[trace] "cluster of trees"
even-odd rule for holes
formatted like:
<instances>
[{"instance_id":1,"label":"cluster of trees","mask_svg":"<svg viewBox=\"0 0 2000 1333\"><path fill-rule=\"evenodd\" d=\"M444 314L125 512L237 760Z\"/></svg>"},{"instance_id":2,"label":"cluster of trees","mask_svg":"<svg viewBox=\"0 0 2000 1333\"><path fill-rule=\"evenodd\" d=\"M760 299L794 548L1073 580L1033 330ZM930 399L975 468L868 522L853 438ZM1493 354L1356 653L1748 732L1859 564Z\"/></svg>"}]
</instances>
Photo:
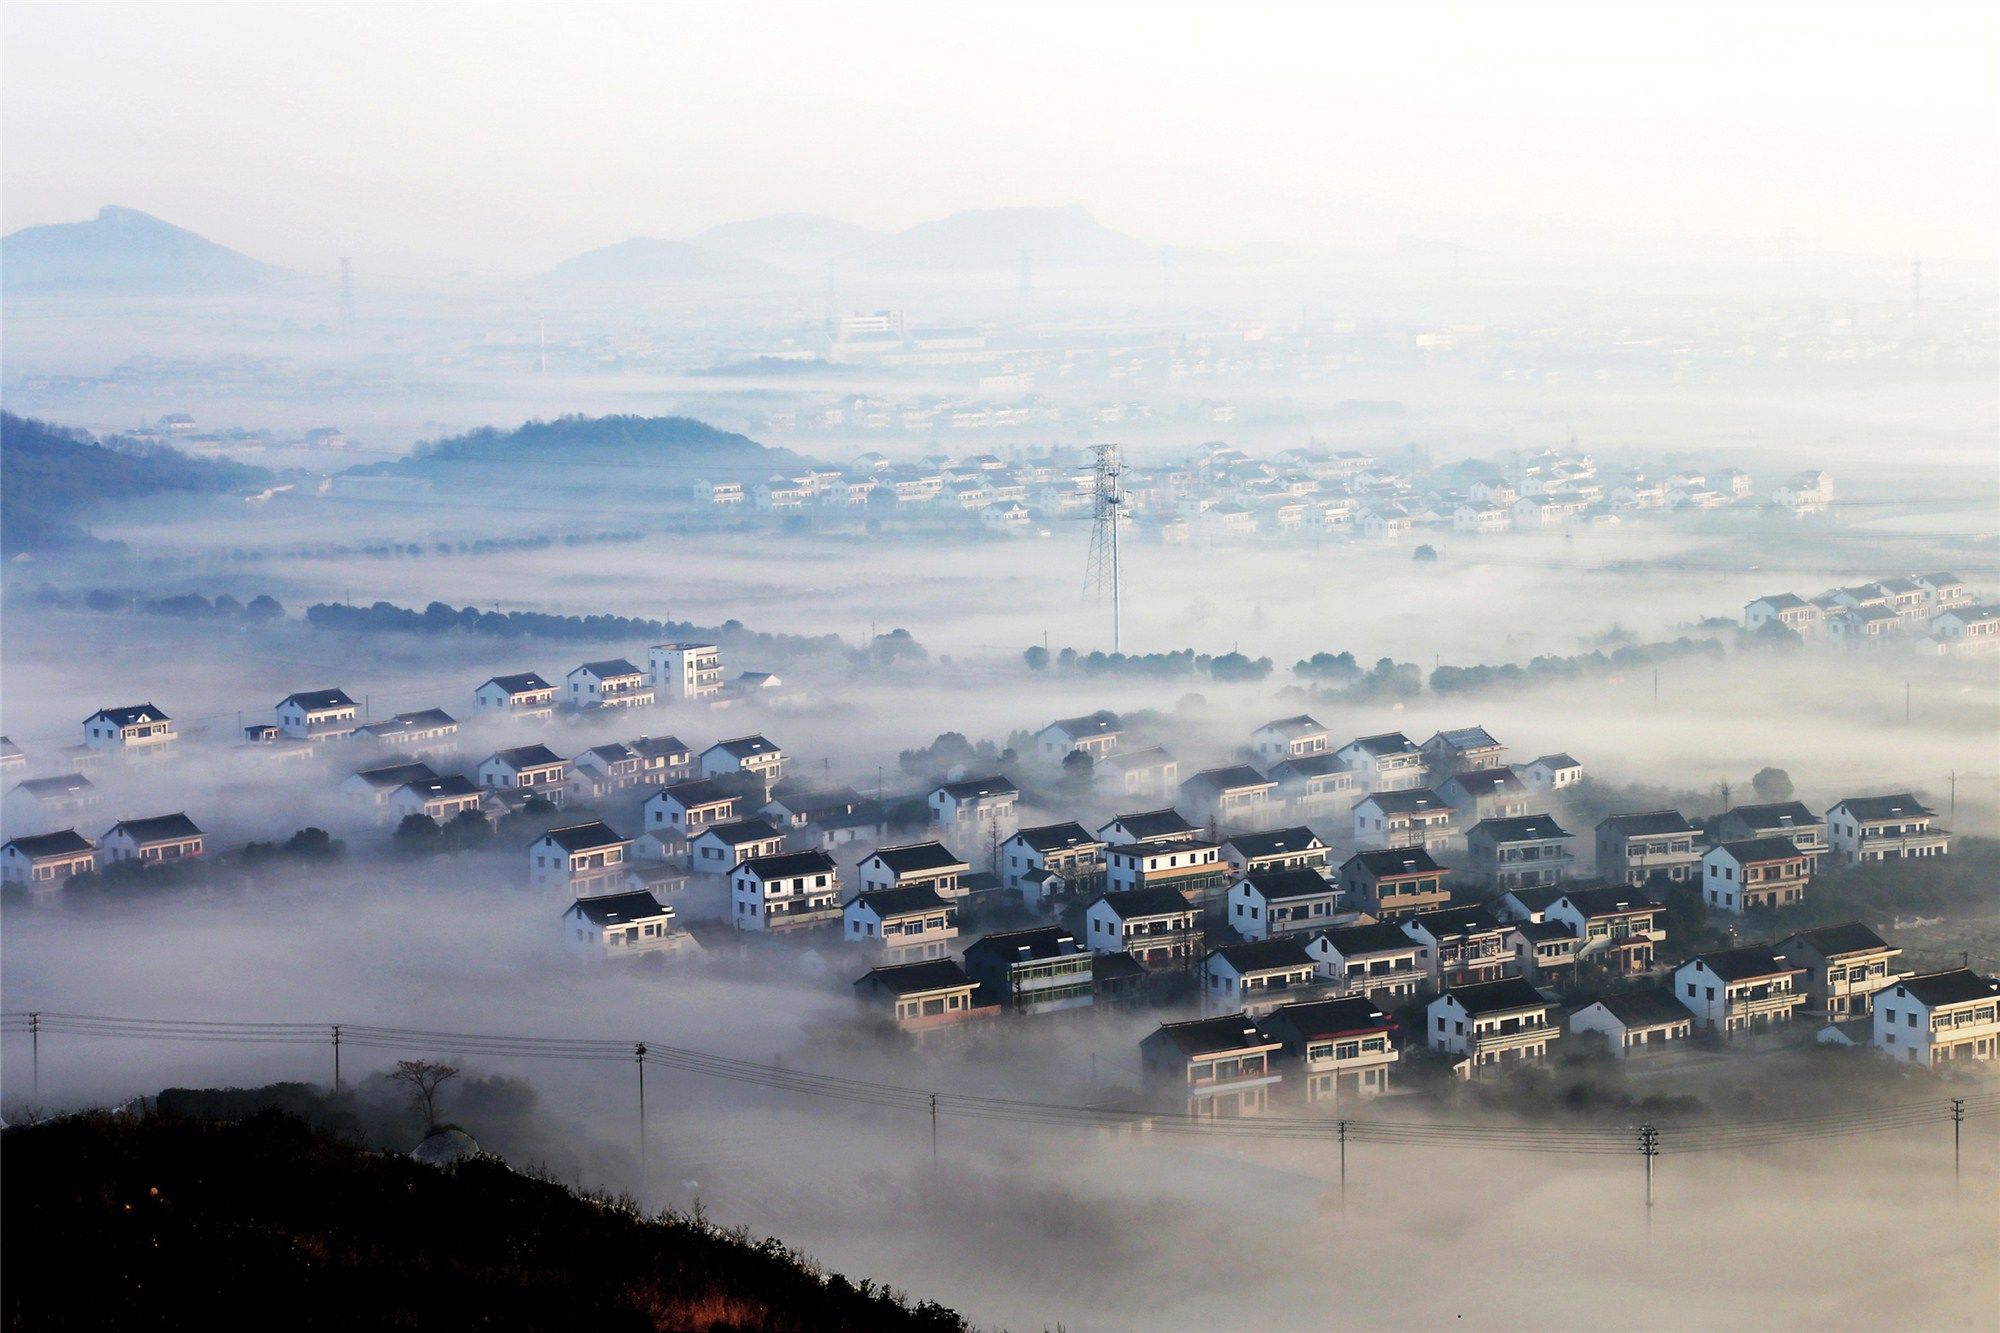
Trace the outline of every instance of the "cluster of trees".
<instances>
[{"instance_id":1,"label":"cluster of trees","mask_svg":"<svg viewBox=\"0 0 2000 1333\"><path fill-rule=\"evenodd\" d=\"M930 780L960 767L985 775L1013 762L1018 756L1013 748L1002 749L990 741L971 742L963 733L954 731L939 734L928 746L899 752L898 765L905 773Z\"/></svg>"},{"instance_id":2,"label":"cluster of trees","mask_svg":"<svg viewBox=\"0 0 2000 1333\"><path fill-rule=\"evenodd\" d=\"M251 865L288 862L321 863L338 859L345 854L345 841L334 839L322 828L308 827L297 831L283 842L249 842L243 849L243 862Z\"/></svg>"},{"instance_id":3,"label":"cluster of trees","mask_svg":"<svg viewBox=\"0 0 2000 1333\"><path fill-rule=\"evenodd\" d=\"M1237 651L1217 656L1197 653L1193 649L1147 654L1106 653L1099 651L1084 653L1065 647L1052 657L1046 648L1036 645L1024 651L1023 660L1032 671L1047 671L1052 666L1062 673L1108 674L1167 679L1207 678L1227 682L1261 681L1270 675L1274 664L1269 657L1253 659Z\"/></svg>"},{"instance_id":4,"label":"cluster of trees","mask_svg":"<svg viewBox=\"0 0 2000 1333\"><path fill-rule=\"evenodd\" d=\"M379 600L368 606L333 603L317 603L306 610L306 622L316 628L345 632L446 633L476 634L503 638L575 641L701 639L732 647L771 652L832 653L841 648L838 636L774 635L750 631L734 618L715 628L690 623L604 614L581 616L525 611L499 612L470 606L455 608L435 600L421 611ZM877 639L890 639L904 656L915 642L902 630Z\"/></svg>"},{"instance_id":5,"label":"cluster of trees","mask_svg":"<svg viewBox=\"0 0 2000 1333\"><path fill-rule=\"evenodd\" d=\"M1430 673L1430 690L1438 694L1466 693L1501 685L1534 684L1610 674L1690 659L1720 659L1726 650L1720 640L1681 638L1667 642L1621 646L1608 653L1600 650L1569 656L1544 655L1522 664L1481 665L1468 667L1440 666Z\"/></svg>"},{"instance_id":6,"label":"cluster of trees","mask_svg":"<svg viewBox=\"0 0 2000 1333\"><path fill-rule=\"evenodd\" d=\"M1420 693L1423 685L1421 669L1412 663L1399 663L1388 657L1381 658L1371 667L1363 668L1351 652L1344 651L1337 653L1319 652L1294 664L1292 674L1314 684L1313 697L1367 700L1407 698Z\"/></svg>"},{"instance_id":7,"label":"cluster of trees","mask_svg":"<svg viewBox=\"0 0 2000 1333\"><path fill-rule=\"evenodd\" d=\"M83 594L65 593L45 583L30 595L31 604L44 609L86 610L101 614L128 614L151 615L182 619L234 619L254 623L266 623L284 618L284 606L268 594L261 594L244 603L226 592L211 599L195 592L154 598L113 590L93 589Z\"/></svg>"},{"instance_id":8,"label":"cluster of trees","mask_svg":"<svg viewBox=\"0 0 2000 1333\"><path fill-rule=\"evenodd\" d=\"M442 823L425 814L411 814L402 820L392 835L392 845L400 854L415 855L476 851L489 845L493 838L493 828L485 816L474 810L467 810Z\"/></svg>"}]
</instances>

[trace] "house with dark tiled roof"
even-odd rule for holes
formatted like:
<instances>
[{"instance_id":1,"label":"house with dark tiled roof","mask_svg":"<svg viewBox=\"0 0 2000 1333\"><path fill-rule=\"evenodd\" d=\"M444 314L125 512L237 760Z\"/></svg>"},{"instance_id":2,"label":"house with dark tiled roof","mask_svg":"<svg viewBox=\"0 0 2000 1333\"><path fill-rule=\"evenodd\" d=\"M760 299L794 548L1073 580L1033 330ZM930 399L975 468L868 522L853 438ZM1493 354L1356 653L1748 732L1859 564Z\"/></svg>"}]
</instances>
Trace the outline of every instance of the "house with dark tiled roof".
<instances>
[{"instance_id":1,"label":"house with dark tiled roof","mask_svg":"<svg viewBox=\"0 0 2000 1333\"><path fill-rule=\"evenodd\" d=\"M1808 997L1806 1014L1836 1025L1870 1015L1873 995L1904 977L1895 963L1903 950L1888 943L1868 925L1855 921L1797 931L1780 941L1778 949L1787 959L1805 969L1801 983Z\"/></svg>"},{"instance_id":2,"label":"house with dark tiled roof","mask_svg":"<svg viewBox=\"0 0 2000 1333\"><path fill-rule=\"evenodd\" d=\"M148 703L101 708L83 721L84 744L91 749L112 751L129 756L160 753L170 748L178 738L171 719L153 703Z\"/></svg>"},{"instance_id":3,"label":"house with dark tiled roof","mask_svg":"<svg viewBox=\"0 0 2000 1333\"><path fill-rule=\"evenodd\" d=\"M0 882L35 892L59 889L70 879L95 870L96 848L92 842L71 828L48 833L10 838L0 849Z\"/></svg>"},{"instance_id":4,"label":"house with dark tiled roof","mask_svg":"<svg viewBox=\"0 0 2000 1333\"><path fill-rule=\"evenodd\" d=\"M1211 949L1202 962L1201 980L1204 1009L1215 1014L1242 1010L1253 1014L1264 1013L1287 1001L1309 997L1317 990L1317 970L1301 939L1290 937L1227 945Z\"/></svg>"},{"instance_id":5,"label":"house with dark tiled roof","mask_svg":"<svg viewBox=\"0 0 2000 1333\"><path fill-rule=\"evenodd\" d=\"M625 866L630 857L631 842L602 821L589 821L548 830L528 846L530 881L536 888L561 889L577 899L622 891Z\"/></svg>"},{"instance_id":6,"label":"house with dark tiled roof","mask_svg":"<svg viewBox=\"0 0 2000 1333\"><path fill-rule=\"evenodd\" d=\"M942 842L925 841L882 847L862 860L857 869L863 890L925 887L947 898L964 897L961 881L972 867Z\"/></svg>"},{"instance_id":7,"label":"house with dark tiled roof","mask_svg":"<svg viewBox=\"0 0 2000 1333\"><path fill-rule=\"evenodd\" d=\"M282 734L295 739L313 739L351 734L358 724L359 706L343 691L335 687L292 693L276 705L277 724Z\"/></svg>"},{"instance_id":8,"label":"house with dark tiled roof","mask_svg":"<svg viewBox=\"0 0 2000 1333\"><path fill-rule=\"evenodd\" d=\"M1201 909L1173 888L1141 888L1100 894L1085 910L1085 943L1094 953L1128 953L1143 966L1152 969L1187 966L1199 955L1205 943Z\"/></svg>"},{"instance_id":9,"label":"house with dark tiled roof","mask_svg":"<svg viewBox=\"0 0 2000 1333\"><path fill-rule=\"evenodd\" d=\"M1453 812L1440 796L1429 788L1419 787L1374 792L1355 802L1352 812L1354 846L1364 849L1416 847L1435 852L1446 849L1453 841Z\"/></svg>"},{"instance_id":10,"label":"house with dark tiled roof","mask_svg":"<svg viewBox=\"0 0 2000 1333\"><path fill-rule=\"evenodd\" d=\"M1338 877L1348 903L1381 919L1391 919L1442 907L1450 901L1445 884L1446 869L1421 847L1361 850L1348 858L1340 867Z\"/></svg>"},{"instance_id":11,"label":"house with dark tiled roof","mask_svg":"<svg viewBox=\"0 0 2000 1333\"><path fill-rule=\"evenodd\" d=\"M1269 1110L1271 1090L1283 1080L1272 1063L1283 1044L1266 1034L1249 1014L1240 1012L1162 1025L1140 1042L1141 1064L1150 1092L1173 1111L1201 1121L1258 1116Z\"/></svg>"},{"instance_id":12,"label":"house with dark tiled roof","mask_svg":"<svg viewBox=\"0 0 2000 1333\"><path fill-rule=\"evenodd\" d=\"M731 925L737 929L756 932L782 932L819 927L841 919L839 872L832 858L823 851L812 850L746 860L730 871Z\"/></svg>"},{"instance_id":13,"label":"house with dark tiled roof","mask_svg":"<svg viewBox=\"0 0 2000 1333\"><path fill-rule=\"evenodd\" d=\"M1636 1053L1674 1049L1692 1036L1692 1017L1667 986L1650 989L1612 993L1582 1007L1568 1017L1568 1027L1572 1034L1592 1033L1602 1038L1614 1056L1625 1059Z\"/></svg>"},{"instance_id":14,"label":"house with dark tiled roof","mask_svg":"<svg viewBox=\"0 0 2000 1333\"><path fill-rule=\"evenodd\" d=\"M1962 968L1905 977L1874 995L1873 1042L1876 1049L1896 1061L1932 1067L1992 1062L2000 1058L2000 981Z\"/></svg>"},{"instance_id":15,"label":"house with dark tiled roof","mask_svg":"<svg viewBox=\"0 0 2000 1333\"><path fill-rule=\"evenodd\" d=\"M1637 886L1656 878L1675 883L1690 883L1699 877L1702 852L1696 829L1676 810L1611 815L1595 826L1595 866L1598 877Z\"/></svg>"},{"instance_id":16,"label":"house with dark tiled roof","mask_svg":"<svg viewBox=\"0 0 2000 1333\"><path fill-rule=\"evenodd\" d=\"M884 1015L906 1032L919 1033L998 1013L998 1006L980 1006L975 999L976 983L956 960L944 958L875 967L852 984L855 996L867 1011Z\"/></svg>"},{"instance_id":17,"label":"house with dark tiled roof","mask_svg":"<svg viewBox=\"0 0 2000 1333\"><path fill-rule=\"evenodd\" d=\"M1315 933L1304 945L1328 994L1336 996L1361 996L1392 1007L1414 998L1428 977L1418 958L1420 945L1393 923L1381 922L1342 926Z\"/></svg>"},{"instance_id":18,"label":"house with dark tiled roof","mask_svg":"<svg viewBox=\"0 0 2000 1333\"><path fill-rule=\"evenodd\" d=\"M1943 856L1950 852L1952 833L1935 825L1936 813L1908 792L1883 796L1846 798L1826 812L1831 853L1848 865Z\"/></svg>"},{"instance_id":19,"label":"house with dark tiled roof","mask_svg":"<svg viewBox=\"0 0 2000 1333\"><path fill-rule=\"evenodd\" d=\"M959 934L957 907L928 885L864 890L843 907L844 934L849 943L877 949L891 962L915 962L941 958L948 954Z\"/></svg>"},{"instance_id":20,"label":"house with dark tiled roof","mask_svg":"<svg viewBox=\"0 0 2000 1333\"><path fill-rule=\"evenodd\" d=\"M1813 859L1785 837L1762 837L1724 843L1706 851L1702 856L1700 889L1704 903L1712 910L1736 916L1748 911L1794 907L1803 902Z\"/></svg>"},{"instance_id":21,"label":"house with dark tiled roof","mask_svg":"<svg viewBox=\"0 0 2000 1333\"><path fill-rule=\"evenodd\" d=\"M1691 1013L1696 1027L1731 1034L1758 1032L1792 1023L1807 1003L1807 994L1797 983L1806 970L1775 952L1771 945L1751 945L1698 955L1675 969L1672 988L1676 999Z\"/></svg>"},{"instance_id":22,"label":"house with dark tiled roof","mask_svg":"<svg viewBox=\"0 0 2000 1333\"><path fill-rule=\"evenodd\" d=\"M1259 940L1283 936L1304 936L1353 920L1356 914L1346 910L1340 884L1312 868L1253 870L1227 889L1225 921L1245 940Z\"/></svg>"},{"instance_id":23,"label":"house with dark tiled roof","mask_svg":"<svg viewBox=\"0 0 2000 1333\"><path fill-rule=\"evenodd\" d=\"M197 859L204 855L205 838L202 830L183 812L153 817L120 821L97 840L99 864L105 866L126 862L161 864Z\"/></svg>"},{"instance_id":24,"label":"house with dark tiled roof","mask_svg":"<svg viewBox=\"0 0 2000 1333\"><path fill-rule=\"evenodd\" d=\"M474 690L475 712L487 716L540 720L553 718L558 689L533 671L491 677Z\"/></svg>"},{"instance_id":25,"label":"house with dark tiled roof","mask_svg":"<svg viewBox=\"0 0 2000 1333\"><path fill-rule=\"evenodd\" d=\"M654 704L655 692L648 674L626 659L617 658L586 662L566 674L566 701L570 708L580 710L645 707Z\"/></svg>"},{"instance_id":26,"label":"house with dark tiled roof","mask_svg":"<svg viewBox=\"0 0 2000 1333\"><path fill-rule=\"evenodd\" d=\"M1388 1091L1391 1071L1400 1058L1392 1037L1397 1025L1372 1001L1365 998L1337 998L1289 1003L1273 1011L1262 1024L1268 1035L1281 1041L1285 1056L1299 1064L1307 1103L1332 1102L1378 1096Z\"/></svg>"},{"instance_id":27,"label":"house with dark tiled roof","mask_svg":"<svg viewBox=\"0 0 2000 1333\"><path fill-rule=\"evenodd\" d=\"M1049 915L1059 902L1085 899L1103 888L1105 842L1073 821L1021 829L1000 846L999 874L1003 887L1021 895L1024 906L1037 914Z\"/></svg>"},{"instance_id":28,"label":"house with dark tiled roof","mask_svg":"<svg viewBox=\"0 0 2000 1333\"><path fill-rule=\"evenodd\" d=\"M657 953L670 953L695 947L693 938L677 921L674 907L661 904L651 892L631 891L577 899L563 914L564 941L569 951L594 959L611 959Z\"/></svg>"},{"instance_id":29,"label":"house with dark tiled roof","mask_svg":"<svg viewBox=\"0 0 2000 1333\"><path fill-rule=\"evenodd\" d=\"M1511 977L1492 981L1454 985L1429 1003L1426 1010L1427 1038L1430 1047L1458 1057L1461 1077L1479 1078L1525 1064L1540 1064L1563 1032L1553 1020L1554 1005L1524 978Z\"/></svg>"}]
</instances>

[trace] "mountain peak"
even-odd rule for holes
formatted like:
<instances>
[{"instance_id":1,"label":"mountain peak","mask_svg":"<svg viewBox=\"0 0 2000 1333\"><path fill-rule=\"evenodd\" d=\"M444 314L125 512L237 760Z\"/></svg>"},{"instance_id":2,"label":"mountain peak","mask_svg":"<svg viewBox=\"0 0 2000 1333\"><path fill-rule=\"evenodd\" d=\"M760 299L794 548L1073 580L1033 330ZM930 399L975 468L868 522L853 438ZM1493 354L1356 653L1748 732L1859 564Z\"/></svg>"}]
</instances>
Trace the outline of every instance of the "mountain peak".
<instances>
[{"instance_id":1,"label":"mountain peak","mask_svg":"<svg viewBox=\"0 0 2000 1333\"><path fill-rule=\"evenodd\" d=\"M89 220L24 228L0 239L4 263L0 278L9 294L134 295L207 295L251 289L288 275L282 271L142 211L118 205L105 205Z\"/></svg>"}]
</instances>

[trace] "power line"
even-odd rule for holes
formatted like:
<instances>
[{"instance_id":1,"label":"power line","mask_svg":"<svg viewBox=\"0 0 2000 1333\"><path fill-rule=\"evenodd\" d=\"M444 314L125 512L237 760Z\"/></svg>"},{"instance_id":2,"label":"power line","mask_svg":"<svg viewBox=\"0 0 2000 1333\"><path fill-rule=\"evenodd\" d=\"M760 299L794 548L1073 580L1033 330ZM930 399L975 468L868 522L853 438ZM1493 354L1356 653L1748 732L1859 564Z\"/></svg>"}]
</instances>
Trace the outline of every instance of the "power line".
<instances>
[{"instance_id":1,"label":"power line","mask_svg":"<svg viewBox=\"0 0 2000 1333\"><path fill-rule=\"evenodd\" d=\"M1045 1102L936 1090L756 1062L709 1052L620 1039L478 1033L343 1023L157 1019L38 1011L0 1015L0 1031L29 1034L36 1044L38 1075L41 1037L57 1033L89 1038L233 1044L321 1045L332 1039L336 1053L347 1047L397 1051L445 1049L465 1055L592 1062L627 1062L697 1074L742 1085L887 1109L1024 1126L1098 1128L1145 1125L1151 1131L1255 1140L1339 1142L1402 1146L1581 1156L1630 1156L1634 1130L1628 1125L1513 1125L1498 1123L1340 1119L1289 1115L1218 1121L1140 1107ZM1670 1146L1675 1153L1738 1151L1944 1123L2000 1113L2000 1092L1960 1098L1714 1123L1690 1122L1641 1126L1641 1150L1650 1160Z\"/></svg>"}]
</instances>

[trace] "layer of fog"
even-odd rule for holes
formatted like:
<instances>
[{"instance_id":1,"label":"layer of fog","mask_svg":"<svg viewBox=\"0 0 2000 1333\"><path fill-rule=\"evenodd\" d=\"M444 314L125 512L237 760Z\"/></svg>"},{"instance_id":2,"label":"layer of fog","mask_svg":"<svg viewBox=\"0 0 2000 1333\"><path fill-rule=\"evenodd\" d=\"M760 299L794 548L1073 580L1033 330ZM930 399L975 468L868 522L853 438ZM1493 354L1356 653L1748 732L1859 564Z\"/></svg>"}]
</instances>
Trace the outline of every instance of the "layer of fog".
<instances>
[{"instance_id":1,"label":"layer of fog","mask_svg":"<svg viewBox=\"0 0 2000 1333\"><path fill-rule=\"evenodd\" d=\"M447 1091L442 1110L515 1160L585 1186L641 1191L648 1206L703 1207L712 1219L780 1236L834 1267L950 1303L988 1327L1362 1327L1821 1327L1833 1322L1976 1328L1994 1308L1996 1153L1991 1121L1967 1122L1964 1178L1954 1194L1948 1125L1749 1153L1661 1158L1659 1205L1647 1227L1640 1160L1355 1145L1344 1210L1332 1144L1124 1138L943 1119L938 1175L933 1176L924 1115L770 1093L669 1070L648 1071L648 1171L640 1179L636 1076L630 1064L516 1060L458 1053L448 1039L404 1051L345 1047L343 1077L366 1086L400 1055L453 1059L469 1079L508 1076L531 1090ZM1022 1094L1053 1100L1118 1097L1144 1015L1105 1025L1016 1022L981 1040L900 1053L857 1037L836 983L810 983L766 955L758 972L723 960L679 959L667 967L595 968L556 955L553 903L503 885L459 883L427 866L420 874L341 870L241 901L179 897L99 912L15 911L7 922L4 1006L159 1017L337 1021L457 1031L643 1039L915 1086ZM41 1109L113 1103L163 1087L331 1081L331 1048L111 1041L55 1032L40 1043ZM30 1051L15 1038L0 1064L10 1114L29 1108ZM1102 1084L1094 1087L1088 1053L1102 1053Z\"/></svg>"}]
</instances>

